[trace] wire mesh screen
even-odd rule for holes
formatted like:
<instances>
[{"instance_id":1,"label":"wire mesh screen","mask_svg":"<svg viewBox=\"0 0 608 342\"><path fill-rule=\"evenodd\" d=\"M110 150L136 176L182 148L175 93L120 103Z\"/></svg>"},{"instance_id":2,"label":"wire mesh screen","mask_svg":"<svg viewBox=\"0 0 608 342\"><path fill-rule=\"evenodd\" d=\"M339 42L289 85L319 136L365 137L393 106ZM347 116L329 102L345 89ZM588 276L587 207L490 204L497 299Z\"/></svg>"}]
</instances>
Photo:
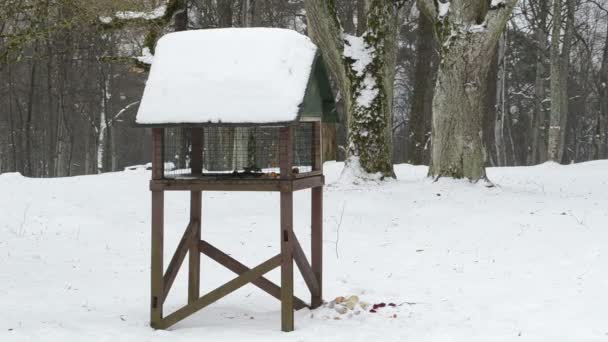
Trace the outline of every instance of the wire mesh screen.
<instances>
[{"instance_id":1,"label":"wire mesh screen","mask_svg":"<svg viewBox=\"0 0 608 342\"><path fill-rule=\"evenodd\" d=\"M207 176L236 177L256 177L277 178L280 173L280 160L279 149L285 142L280 139L280 127L224 127L210 126L197 131L203 136L199 138L202 144L202 172L198 174L192 174L191 168L192 154L192 130L187 128L165 128L164 146L165 178L181 178ZM314 152L313 147L317 148L318 141L314 141L313 123L299 123L293 129L293 167L292 172L299 174L312 171Z\"/></svg>"}]
</instances>

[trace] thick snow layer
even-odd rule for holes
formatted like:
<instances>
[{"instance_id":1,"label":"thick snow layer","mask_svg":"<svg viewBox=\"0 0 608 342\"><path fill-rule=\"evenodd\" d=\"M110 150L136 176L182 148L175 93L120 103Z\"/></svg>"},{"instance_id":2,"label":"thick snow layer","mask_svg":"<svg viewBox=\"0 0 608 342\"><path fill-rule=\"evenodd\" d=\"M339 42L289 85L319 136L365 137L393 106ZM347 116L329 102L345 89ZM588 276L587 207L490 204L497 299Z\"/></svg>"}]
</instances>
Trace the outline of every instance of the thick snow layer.
<instances>
[{"instance_id":1,"label":"thick snow layer","mask_svg":"<svg viewBox=\"0 0 608 342\"><path fill-rule=\"evenodd\" d=\"M348 317L328 308L295 312L296 331L288 334L280 332L280 303L250 284L166 331L155 331L147 326L149 314L150 208L149 171L142 170L60 179L29 179L13 173L0 176L0 341L23 342L110 341L114 342L275 341L466 341L605 341L608 333L608 251L608 160L568 166L549 164L532 167L488 169L489 176L498 186L492 189L462 181L442 180L435 183L426 178L427 167L396 165L397 181L356 185L336 182L342 170L342 163L325 163L328 185L324 193L324 299L353 295L369 303L393 303L400 305ZM203 237L251 267L279 252L279 196L275 193L203 192ZM165 263L169 261L187 223L189 193L169 192L166 199ZM303 191L295 193L295 231L305 251L309 250L310 192ZM233 278L234 274L206 258L202 258L202 294ZM166 304L166 314L186 303L187 272L181 270ZM295 283L297 296L309 301L304 281L298 276ZM280 271L271 272L268 277L278 283Z\"/></svg>"},{"instance_id":2,"label":"thick snow layer","mask_svg":"<svg viewBox=\"0 0 608 342\"><path fill-rule=\"evenodd\" d=\"M306 89L317 48L308 37L291 30L266 28L232 28L190 31L169 34L159 39L151 70L136 120L139 124L228 122L268 123L292 121L296 119Z\"/></svg>"}]
</instances>

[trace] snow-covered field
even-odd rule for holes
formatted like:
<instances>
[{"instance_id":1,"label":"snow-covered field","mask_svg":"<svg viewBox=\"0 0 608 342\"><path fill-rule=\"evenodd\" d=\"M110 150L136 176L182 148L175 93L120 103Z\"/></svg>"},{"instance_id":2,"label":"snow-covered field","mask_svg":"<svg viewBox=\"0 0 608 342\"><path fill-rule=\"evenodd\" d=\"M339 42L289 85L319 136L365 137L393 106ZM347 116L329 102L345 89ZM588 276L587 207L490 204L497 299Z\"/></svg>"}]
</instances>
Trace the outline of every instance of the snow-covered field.
<instances>
[{"instance_id":1,"label":"snow-covered field","mask_svg":"<svg viewBox=\"0 0 608 342\"><path fill-rule=\"evenodd\" d=\"M141 170L65 179L27 179L15 174L0 175L0 341L254 341L608 341L608 160L569 166L549 164L533 167L488 169L490 178L499 186L490 188L447 179L434 183L425 178L426 167L396 166L399 181L357 185L337 183L342 164L326 163L324 270L325 300L353 294L370 303L391 302L401 305L348 316L329 308L296 311L296 331L288 334L280 332L280 303L250 284L167 331L155 331L148 327L150 193L148 189L149 172ZM266 193L208 193L203 194L203 237L251 267L279 252L278 194ZM166 201L166 258L167 262L189 218L185 193L170 193ZM203 293L233 278L233 274L207 258L202 258ZM309 191L297 192L295 231L308 251ZM166 313L186 302L186 273L181 272L166 304ZM297 277L296 292L303 299L309 300L303 279ZM274 281L280 280L277 269L268 275Z\"/></svg>"}]
</instances>

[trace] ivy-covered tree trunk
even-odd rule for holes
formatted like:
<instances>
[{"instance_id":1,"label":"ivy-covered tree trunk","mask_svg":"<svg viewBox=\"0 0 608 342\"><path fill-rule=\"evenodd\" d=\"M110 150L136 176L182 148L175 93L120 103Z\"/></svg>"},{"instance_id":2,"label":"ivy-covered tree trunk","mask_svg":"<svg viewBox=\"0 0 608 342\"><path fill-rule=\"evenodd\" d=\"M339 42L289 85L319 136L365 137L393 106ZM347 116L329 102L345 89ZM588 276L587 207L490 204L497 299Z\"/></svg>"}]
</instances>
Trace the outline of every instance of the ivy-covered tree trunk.
<instances>
[{"instance_id":1,"label":"ivy-covered tree trunk","mask_svg":"<svg viewBox=\"0 0 608 342\"><path fill-rule=\"evenodd\" d=\"M435 23L435 33L440 48L441 58L433 103L432 150L429 176L436 178L442 177L465 178L475 182L482 179L486 179L485 164L483 152L483 113L486 78L496 45L517 0L488 1L470 0L455 0L438 2L434 0L421 0L421 10Z\"/></svg>"},{"instance_id":2,"label":"ivy-covered tree trunk","mask_svg":"<svg viewBox=\"0 0 608 342\"><path fill-rule=\"evenodd\" d=\"M362 36L354 36L345 34L337 14L335 0L308 0L306 4L310 36L320 48L342 96L348 123L348 167L355 167L359 164L366 173L379 173L383 177L394 177L392 161L392 113L393 87L396 59L396 36L398 31L400 10L407 1L369 0L366 7L366 30Z\"/></svg>"}]
</instances>

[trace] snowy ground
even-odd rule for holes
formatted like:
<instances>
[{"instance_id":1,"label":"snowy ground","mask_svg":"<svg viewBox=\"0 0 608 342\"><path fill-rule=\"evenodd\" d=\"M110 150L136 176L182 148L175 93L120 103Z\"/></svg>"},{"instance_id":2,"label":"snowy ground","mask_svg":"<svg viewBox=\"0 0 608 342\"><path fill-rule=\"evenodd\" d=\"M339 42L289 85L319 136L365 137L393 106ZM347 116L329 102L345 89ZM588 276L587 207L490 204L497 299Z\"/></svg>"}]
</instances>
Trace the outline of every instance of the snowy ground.
<instances>
[{"instance_id":1,"label":"snowy ground","mask_svg":"<svg viewBox=\"0 0 608 342\"><path fill-rule=\"evenodd\" d=\"M0 175L0 341L278 341L608 341L608 160L569 166L547 164L535 167L489 169L489 177L500 186L491 189L453 180L434 183L425 178L426 168L403 165L395 167L399 180L378 185L347 185L335 183L343 165L335 163L325 164L328 183L325 194L325 299L356 294L368 303L391 302L403 305L348 317L328 308L296 312L296 332L280 333L280 303L250 284L167 331L154 331L148 327L149 255L149 173L141 170L93 176L58 179L27 179L15 174ZM278 195L267 193L204 193L204 237L251 267L278 252ZM181 235L188 216L185 194L173 193L167 197L166 261ZM308 251L309 191L296 194L296 233ZM202 282L205 292L232 278L233 274L203 257ZM185 272L180 274L166 305L166 313L185 302ZM297 277L296 290L301 298L309 300L303 280ZM268 277L278 282L279 273L276 269Z\"/></svg>"}]
</instances>

